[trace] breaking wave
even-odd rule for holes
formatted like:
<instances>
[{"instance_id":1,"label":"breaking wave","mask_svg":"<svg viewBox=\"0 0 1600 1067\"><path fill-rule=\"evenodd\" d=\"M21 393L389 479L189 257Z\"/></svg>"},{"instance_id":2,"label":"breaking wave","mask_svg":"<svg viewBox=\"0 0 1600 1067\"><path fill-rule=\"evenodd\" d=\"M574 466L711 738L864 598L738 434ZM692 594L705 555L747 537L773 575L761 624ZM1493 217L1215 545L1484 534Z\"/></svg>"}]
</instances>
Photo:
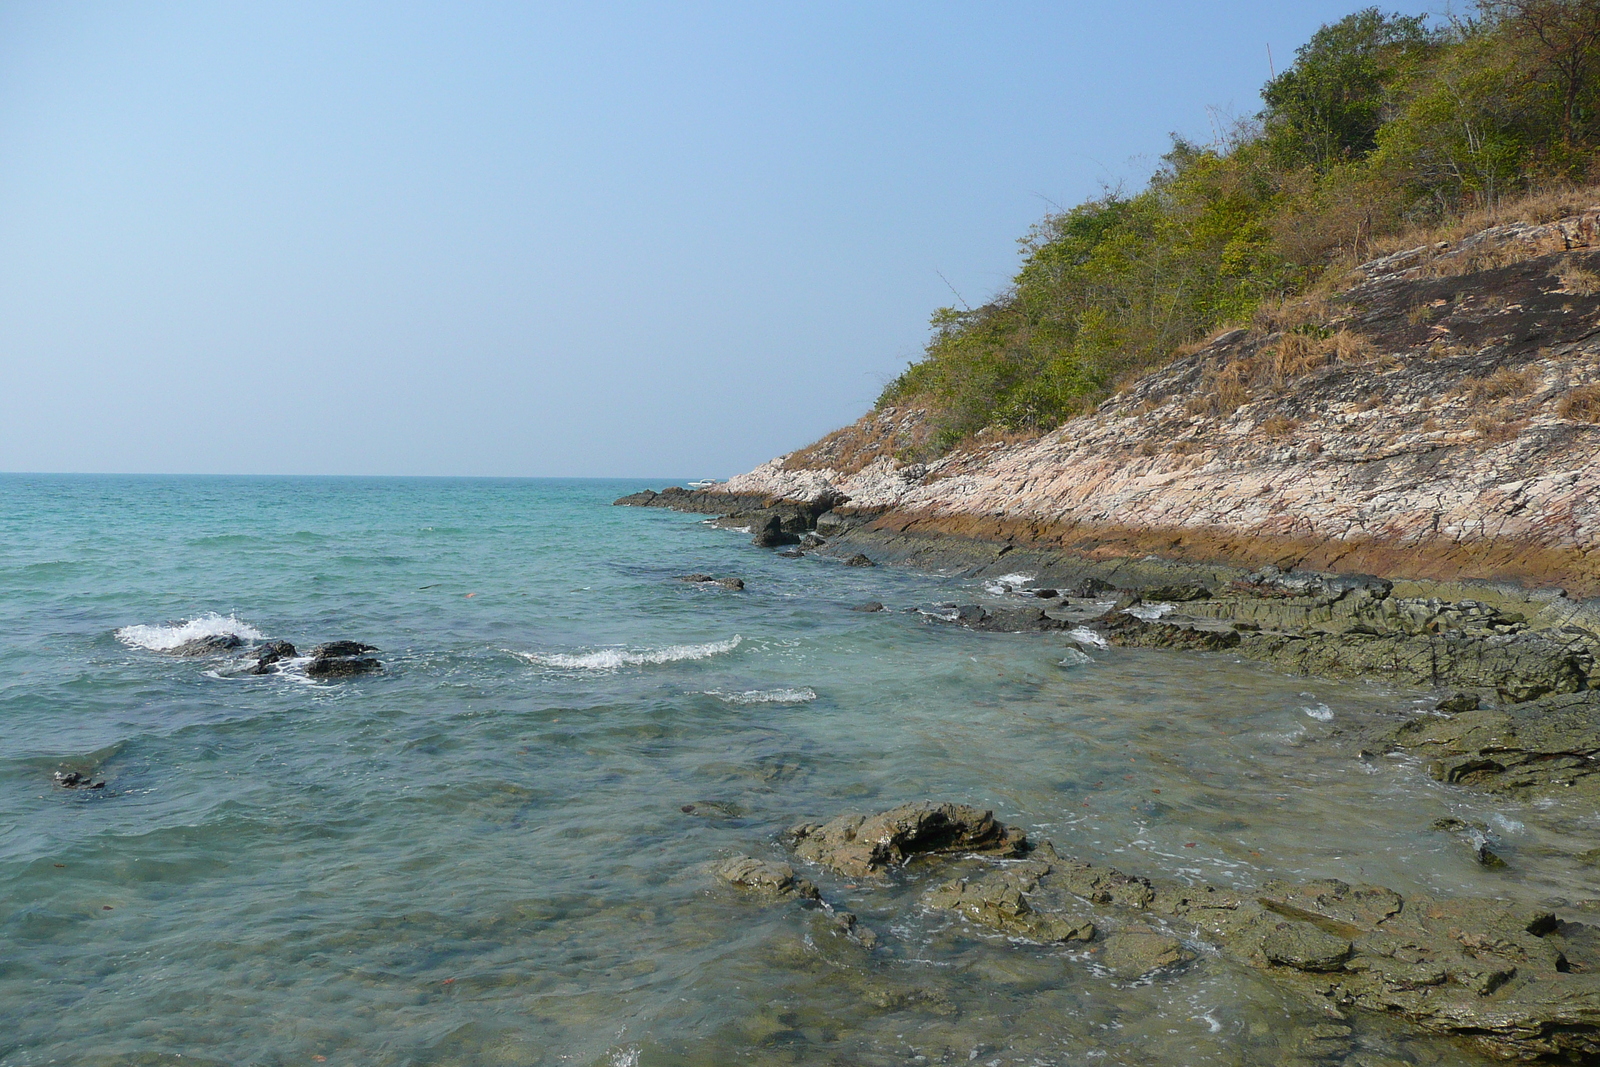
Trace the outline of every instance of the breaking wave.
<instances>
[{"instance_id":1,"label":"breaking wave","mask_svg":"<svg viewBox=\"0 0 1600 1067\"><path fill-rule=\"evenodd\" d=\"M1068 632L1066 636L1080 644L1084 644L1101 649L1109 649L1109 643L1104 636L1092 629L1080 626Z\"/></svg>"},{"instance_id":2,"label":"breaking wave","mask_svg":"<svg viewBox=\"0 0 1600 1067\"><path fill-rule=\"evenodd\" d=\"M168 651L191 641L218 636L236 636L244 640L255 641L263 640L266 635L233 615L223 616L214 611L187 621L160 625L129 625L116 630L114 636L126 645L157 651Z\"/></svg>"},{"instance_id":3,"label":"breaking wave","mask_svg":"<svg viewBox=\"0 0 1600 1067\"><path fill-rule=\"evenodd\" d=\"M530 663L541 666L583 670L613 670L630 666L654 665L704 659L732 651L743 641L742 636L736 634L732 638L722 641L699 644L667 646L663 648L634 651L619 649L605 649L581 654L539 654L520 652L511 653Z\"/></svg>"},{"instance_id":4,"label":"breaking wave","mask_svg":"<svg viewBox=\"0 0 1600 1067\"><path fill-rule=\"evenodd\" d=\"M741 705L767 703L803 703L813 701L818 698L816 692L808 687L798 687L767 690L733 691L713 690L706 691L706 695L712 696L729 703Z\"/></svg>"},{"instance_id":5,"label":"breaking wave","mask_svg":"<svg viewBox=\"0 0 1600 1067\"><path fill-rule=\"evenodd\" d=\"M984 589L994 595L1003 595L1016 592L1027 586L1035 580L1032 576L1014 573L994 578L985 583Z\"/></svg>"}]
</instances>

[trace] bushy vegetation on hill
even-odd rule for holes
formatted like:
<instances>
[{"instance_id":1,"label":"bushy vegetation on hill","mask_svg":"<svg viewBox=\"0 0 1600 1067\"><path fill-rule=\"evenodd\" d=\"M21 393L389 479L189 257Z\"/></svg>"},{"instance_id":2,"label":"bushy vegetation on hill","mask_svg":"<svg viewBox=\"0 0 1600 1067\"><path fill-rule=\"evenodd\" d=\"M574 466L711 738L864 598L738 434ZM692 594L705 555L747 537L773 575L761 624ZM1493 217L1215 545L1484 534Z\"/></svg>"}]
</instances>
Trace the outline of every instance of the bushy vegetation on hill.
<instances>
[{"instance_id":1,"label":"bushy vegetation on hill","mask_svg":"<svg viewBox=\"0 0 1600 1067\"><path fill-rule=\"evenodd\" d=\"M1093 406L1123 377L1159 363L1224 324L1248 322L1261 306L1307 290L1330 271L1383 252L1385 237L1473 215L1492 217L1509 201L1536 191L1578 187L1600 179L1600 0L1482 0L1472 16L1430 27L1424 19L1366 9L1320 29L1261 91L1266 108L1219 143L1199 146L1178 138L1147 186L1136 194L1111 193L1043 218L1022 241L1022 265L1010 287L979 309L939 308L925 355L885 388L878 406L912 403L929 408L937 427L932 447L944 451L977 431L1041 432Z\"/></svg>"}]
</instances>

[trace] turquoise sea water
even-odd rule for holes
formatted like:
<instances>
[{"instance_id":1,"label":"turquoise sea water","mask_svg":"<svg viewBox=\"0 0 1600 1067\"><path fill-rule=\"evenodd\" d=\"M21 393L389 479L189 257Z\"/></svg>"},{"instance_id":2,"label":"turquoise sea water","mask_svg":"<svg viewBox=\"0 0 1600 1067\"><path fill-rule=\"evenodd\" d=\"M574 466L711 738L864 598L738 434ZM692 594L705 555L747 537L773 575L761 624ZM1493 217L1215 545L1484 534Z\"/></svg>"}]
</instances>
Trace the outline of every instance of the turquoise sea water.
<instances>
[{"instance_id":1,"label":"turquoise sea water","mask_svg":"<svg viewBox=\"0 0 1600 1067\"><path fill-rule=\"evenodd\" d=\"M1324 741L1341 726L1408 713L1427 695L1285 677L1229 657L1087 649L1063 635L976 635L899 610L941 599L996 599L980 580L778 557L694 516L607 505L648 483L624 481L87 477L5 475L0 492L0 1064L158 1064L1283 1063L1315 1013L1214 957L1138 983L1111 979L1083 951L1010 944L918 907L932 865L879 890L807 872L883 939L870 953L801 906L758 907L714 883L706 866L738 852L781 859L778 834L791 823L929 797L978 803L1067 851L1142 874L1248 884L1270 877L1330 875L1412 889L1519 896L1580 895L1580 875L1531 862L1547 844L1595 829L1555 808L1496 808L1430 782L1413 765L1354 761ZM158 650L184 633L224 630L309 644L347 637L379 646L382 674L318 684L298 672L240 677L230 657L175 658ZM1456 1049L1365 1020L1339 1062L1473 1063ZM1430 821L1446 814L1490 820L1520 874L1487 873ZM745 578L745 592L685 585L674 577L693 570ZM56 787L56 770L91 772L108 783L100 792ZM876 615L848 610L868 598L890 606Z\"/></svg>"}]
</instances>

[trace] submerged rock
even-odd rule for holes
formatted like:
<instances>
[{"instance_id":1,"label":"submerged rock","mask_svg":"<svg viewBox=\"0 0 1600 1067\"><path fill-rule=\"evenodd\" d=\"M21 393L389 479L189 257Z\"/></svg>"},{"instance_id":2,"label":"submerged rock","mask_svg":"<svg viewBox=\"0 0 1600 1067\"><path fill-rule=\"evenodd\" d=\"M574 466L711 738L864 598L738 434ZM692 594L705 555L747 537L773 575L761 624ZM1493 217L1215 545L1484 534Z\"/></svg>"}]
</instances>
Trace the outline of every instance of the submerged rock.
<instances>
[{"instance_id":1,"label":"submerged rock","mask_svg":"<svg viewBox=\"0 0 1600 1067\"><path fill-rule=\"evenodd\" d=\"M740 591L746 587L743 579L735 577L718 578L709 574L697 573L679 576L679 580L690 584L707 585L714 585L734 591Z\"/></svg>"},{"instance_id":2,"label":"submerged rock","mask_svg":"<svg viewBox=\"0 0 1600 1067\"><path fill-rule=\"evenodd\" d=\"M1151 918L1190 928L1224 955L1249 965L1337 1013L1353 1008L1399 1016L1430 1032L1467 1039L1491 1055L1520 1060L1554 1057L1583 1060L1600 1054L1600 960L1584 959L1595 932L1583 927L1561 925L1549 911L1492 900L1445 900L1328 880L1299 883L1269 882L1252 894L1205 885L1159 883L1061 857L1046 842L1028 860L935 888L923 898L927 906L948 909L996 932L1036 940L1059 940L1058 932L1093 930L1084 905L1094 905L1113 927L1098 955L1102 964L1120 977L1138 977L1193 957L1177 938L1149 927Z\"/></svg>"},{"instance_id":3,"label":"submerged rock","mask_svg":"<svg viewBox=\"0 0 1600 1067\"><path fill-rule=\"evenodd\" d=\"M788 864L766 861L747 856L738 856L719 864L715 869L716 876L731 885L762 899L772 901L787 899L820 900L820 893L813 883L798 876Z\"/></svg>"},{"instance_id":4,"label":"submerged rock","mask_svg":"<svg viewBox=\"0 0 1600 1067\"><path fill-rule=\"evenodd\" d=\"M864 603L853 606L851 610L855 612L870 613L880 612L884 610L884 606L881 602L873 601L869 601Z\"/></svg>"},{"instance_id":5,"label":"submerged rock","mask_svg":"<svg viewBox=\"0 0 1600 1067\"><path fill-rule=\"evenodd\" d=\"M316 645L309 651L309 655L315 658L340 657L356 656L367 652L378 651L375 646L353 641L341 640Z\"/></svg>"},{"instance_id":6,"label":"submerged rock","mask_svg":"<svg viewBox=\"0 0 1600 1067\"><path fill-rule=\"evenodd\" d=\"M843 563L847 566L858 567L866 567L875 566L874 562L862 553L856 553L845 559Z\"/></svg>"},{"instance_id":7,"label":"submerged rock","mask_svg":"<svg viewBox=\"0 0 1600 1067\"><path fill-rule=\"evenodd\" d=\"M823 824L799 824L787 833L796 855L850 877L875 878L919 853L981 853L1004 856L1020 855L1028 847L1023 832L994 820L992 812L960 804L923 802L904 805L873 816L855 814L842 816Z\"/></svg>"},{"instance_id":8,"label":"submerged rock","mask_svg":"<svg viewBox=\"0 0 1600 1067\"><path fill-rule=\"evenodd\" d=\"M1119 978L1135 979L1193 960L1196 956L1184 947L1180 939L1171 935L1151 930L1128 930L1109 934L1099 955L1099 963Z\"/></svg>"},{"instance_id":9,"label":"submerged rock","mask_svg":"<svg viewBox=\"0 0 1600 1067\"><path fill-rule=\"evenodd\" d=\"M105 780L94 779L92 775L74 771L58 771L53 773L53 782L62 788L69 789L78 789L99 790L104 788L106 784Z\"/></svg>"}]
</instances>

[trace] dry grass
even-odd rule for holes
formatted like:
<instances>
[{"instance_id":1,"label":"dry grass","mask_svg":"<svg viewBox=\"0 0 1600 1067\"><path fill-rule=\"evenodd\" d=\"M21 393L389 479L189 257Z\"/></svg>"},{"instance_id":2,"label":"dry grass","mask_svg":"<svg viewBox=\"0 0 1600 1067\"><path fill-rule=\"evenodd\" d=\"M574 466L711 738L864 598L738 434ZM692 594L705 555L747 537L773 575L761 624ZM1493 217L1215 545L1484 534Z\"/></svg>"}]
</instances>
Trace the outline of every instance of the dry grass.
<instances>
[{"instance_id":1,"label":"dry grass","mask_svg":"<svg viewBox=\"0 0 1600 1067\"><path fill-rule=\"evenodd\" d=\"M1372 361L1375 349L1366 338L1345 329L1327 336L1293 333L1283 335L1274 345L1208 369L1203 376L1199 392L1185 404L1185 410L1191 415L1226 416L1258 396L1283 396L1292 383L1323 368L1337 364L1366 364Z\"/></svg>"},{"instance_id":2,"label":"dry grass","mask_svg":"<svg viewBox=\"0 0 1600 1067\"><path fill-rule=\"evenodd\" d=\"M1516 436L1526 424L1525 420L1511 420L1491 415L1478 415L1469 419L1469 426L1480 438L1490 441L1501 441L1508 440Z\"/></svg>"},{"instance_id":3,"label":"dry grass","mask_svg":"<svg viewBox=\"0 0 1600 1067\"><path fill-rule=\"evenodd\" d=\"M781 466L788 470L831 468L846 473L856 473L882 457L895 457L923 446L932 433L924 410L901 407L892 414L885 412L870 412L855 423L832 432L815 442L789 455Z\"/></svg>"},{"instance_id":4,"label":"dry grass","mask_svg":"<svg viewBox=\"0 0 1600 1067\"><path fill-rule=\"evenodd\" d=\"M1573 295L1590 296L1600 291L1600 275L1583 268L1575 257L1568 257L1562 264L1556 273L1562 289Z\"/></svg>"},{"instance_id":5,"label":"dry grass","mask_svg":"<svg viewBox=\"0 0 1600 1067\"><path fill-rule=\"evenodd\" d=\"M1409 228L1374 239L1369 257L1374 258L1426 245L1448 242L1452 246L1467 237L1489 228L1518 222L1539 225L1582 213L1600 204L1600 185L1584 186L1549 190L1502 202L1490 209L1482 209L1436 225Z\"/></svg>"},{"instance_id":6,"label":"dry grass","mask_svg":"<svg viewBox=\"0 0 1600 1067\"><path fill-rule=\"evenodd\" d=\"M1600 422L1600 384L1587 384L1572 388L1559 401L1557 411L1560 418L1594 424Z\"/></svg>"},{"instance_id":7,"label":"dry grass","mask_svg":"<svg viewBox=\"0 0 1600 1067\"><path fill-rule=\"evenodd\" d=\"M1281 438L1288 435L1300 425L1296 420L1276 414L1264 419L1259 428L1262 433L1271 438Z\"/></svg>"},{"instance_id":8,"label":"dry grass","mask_svg":"<svg viewBox=\"0 0 1600 1067\"><path fill-rule=\"evenodd\" d=\"M1503 368L1488 376L1468 379L1462 382L1460 388L1471 402L1475 404L1525 396L1532 391L1535 377L1529 370L1514 370L1510 368Z\"/></svg>"}]
</instances>

